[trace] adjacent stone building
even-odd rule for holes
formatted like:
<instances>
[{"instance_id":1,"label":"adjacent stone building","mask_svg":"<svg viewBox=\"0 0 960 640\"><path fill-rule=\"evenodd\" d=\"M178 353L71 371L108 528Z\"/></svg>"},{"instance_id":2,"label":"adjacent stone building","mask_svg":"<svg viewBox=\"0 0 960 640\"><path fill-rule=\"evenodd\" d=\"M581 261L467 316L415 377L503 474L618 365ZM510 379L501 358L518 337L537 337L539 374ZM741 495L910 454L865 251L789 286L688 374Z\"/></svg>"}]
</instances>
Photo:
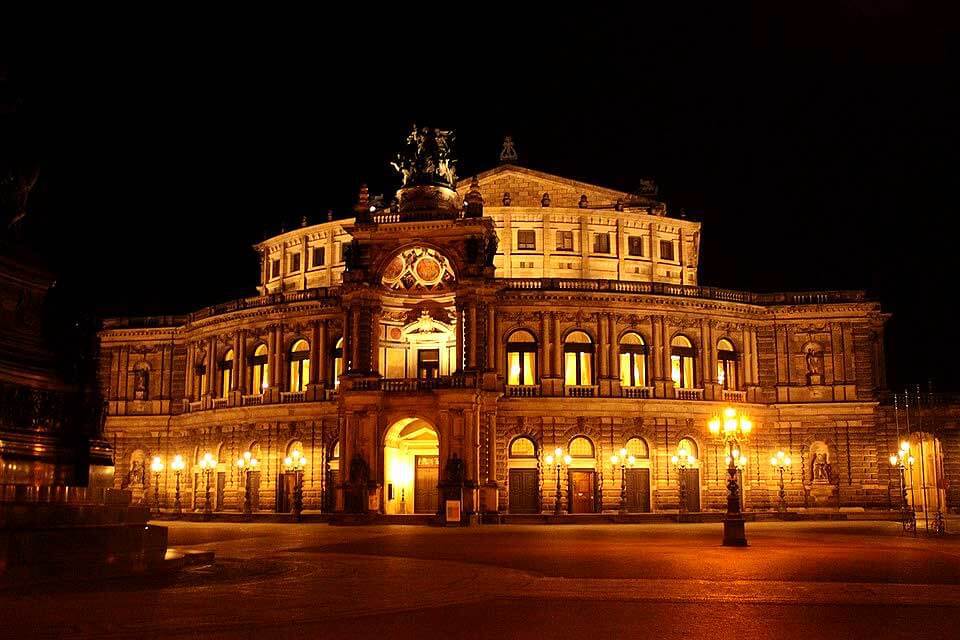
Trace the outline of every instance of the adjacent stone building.
<instances>
[{"instance_id":1,"label":"adjacent stone building","mask_svg":"<svg viewBox=\"0 0 960 640\"><path fill-rule=\"evenodd\" d=\"M725 509L727 453L708 431L708 422L729 407L752 420L752 436L743 443L742 492L747 510L774 509L779 497L779 476L769 459L778 449L792 458L783 484L789 508L898 507L901 495L897 470L887 460L899 444L894 415L881 405L885 387L883 336L887 315L860 291L757 293L697 286L700 223L671 216L649 181L639 193L624 193L508 164L456 182L442 132L422 132L400 158L405 184L388 207L361 191L354 217L303 226L258 244L262 270L256 296L201 309L187 316L111 320L102 330L102 386L109 401L108 435L116 450L117 484L172 509L179 484L181 509L290 511L300 499L306 510L405 514L442 512L445 499L460 499L464 518L476 513L703 511ZM929 436L926 484L938 483L932 495L946 501L940 443ZM672 459L682 449L690 458L678 466Z\"/></svg>"}]
</instances>

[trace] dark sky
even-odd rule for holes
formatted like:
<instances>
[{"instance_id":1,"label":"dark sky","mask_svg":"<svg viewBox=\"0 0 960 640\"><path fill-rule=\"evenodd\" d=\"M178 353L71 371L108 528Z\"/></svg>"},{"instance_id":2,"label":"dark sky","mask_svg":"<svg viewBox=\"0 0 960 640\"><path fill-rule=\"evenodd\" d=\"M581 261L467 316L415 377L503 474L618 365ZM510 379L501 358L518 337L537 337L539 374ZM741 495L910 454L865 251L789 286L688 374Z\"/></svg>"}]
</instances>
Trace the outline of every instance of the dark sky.
<instances>
[{"instance_id":1,"label":"dark sky","mask_svg":"<svg viewBox=\"0 0 960 640\"><path fill-rule=\"evenodd\" d=\"M528 19L482 6L460 15L414 10L351 16L192 14L82 16L55 29L39 21L41 37L21 39L4 54L5 90L20 97L18 128L43 169L33 205L50 232L48 248L60 265L61 284L77 295L77 305L102 315L179 313L254 292L258 271L251 244L307 216L319 221L329 208L346 217L361 181L375 193L392 193L398 182L386 166L412 122L456 129L461 176L494 165L503 135L513 134L523 165L628 191L653 175L670 207L704 223L700 283L752 291L863 287L893 315L887 342L892 383L933 380L938 388L960 389L960 345L951 335L958 260L953 235L959 142L957 13L900 2L833 2L787 11L760 3L751 9L684 7L674 16L639 8L631 13L552 12L553 17Z\"/></svg>"}]
</instances>

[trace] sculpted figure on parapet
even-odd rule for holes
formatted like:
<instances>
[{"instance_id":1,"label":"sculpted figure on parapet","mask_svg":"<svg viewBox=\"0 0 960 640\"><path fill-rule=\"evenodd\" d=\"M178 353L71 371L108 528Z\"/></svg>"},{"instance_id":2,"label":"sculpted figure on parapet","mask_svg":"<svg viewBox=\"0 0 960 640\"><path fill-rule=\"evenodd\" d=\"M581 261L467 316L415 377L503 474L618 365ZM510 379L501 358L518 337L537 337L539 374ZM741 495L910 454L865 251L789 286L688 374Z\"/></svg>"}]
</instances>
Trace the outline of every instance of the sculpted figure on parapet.
<instances>
[{"instance_id":1,"label":"sculpted figure on parapet","mask_svg":"<svg viewBox=\"0 0 960 640\"><path fill-rule=\"evenodd\" d=\"M404 187L420 185L437 185L455 188L456 178L456 161L453 156L454 132L435 128L424 127L419 129L414 124L403 148L391 164L402 175L402 183Z\"/></svg>"}]
</instances>

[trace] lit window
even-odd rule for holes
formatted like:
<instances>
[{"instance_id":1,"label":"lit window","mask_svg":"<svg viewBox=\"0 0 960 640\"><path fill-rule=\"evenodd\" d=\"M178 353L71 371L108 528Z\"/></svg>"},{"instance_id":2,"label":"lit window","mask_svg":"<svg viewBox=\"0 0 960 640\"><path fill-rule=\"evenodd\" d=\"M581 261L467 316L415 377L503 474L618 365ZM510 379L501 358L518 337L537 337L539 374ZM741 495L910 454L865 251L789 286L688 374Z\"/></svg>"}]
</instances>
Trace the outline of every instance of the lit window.
<instances>
[{"instance_id":1,"label":"lit window","mask_svg":"<svg viewBox=\"0 0 960 640\"><path fill-rule=\"evenodd\" d=\"M687 455L691 456L695 459L699 458L698 452L698 448L695 442L689 438L681 438L678 443L677 450L680 451L686 451Z\"/></svg>"},{"instance_id":2,"label":"lit window","mask_svg":"<svg viewBox=\"0 0 960 640\"><path fill-rule=\"evenodd\" d=\"M589 438L582 436L578 436L571 440L568 448L570 456L576 458L594 458L594 446L592 442Z\"/></svg>"},{"instance_id":3,"label":"lit window","mask_svg":"<svg viewBox=\"0 0 960 640\"><path fill-rule=\"evenodd\" d=\"M512 333L508 338L507 351L507 385L535 385L537 343L533 335L526 331L520 330Z\"/></svg>"},{"instance_id":4,"label":"lit window","mask_svg":"<svg viewBox=\"0 0 960 640\"><path fill-rule=\"evenodd\" d=\"M337 340L333 353L333 384L335 389L339 387L340 377L344 372L343 338L342 337Z\"/></svg>"},{"instance_id":5,"label":"lit window","mask_svg":"<svg viewBox=\"0 0 960 640\"><path fill-rule=\"evenodd\" d=\"M647 348L639 334L631 332L624 335L620 341L620 371L621 385L627 387L647 387L646 371Z\"/></svg>"},{"instance_id":6,"label":"lit window","mask_svg":"<svg viewBox=\"0 0 960 640\"><path fill-rule=\"evenodd\" d=\"M534 441L524 435L513 440L510 445L509 453L509 457L514 458L532 458L536 457L536 447Z\"/></svg>"},{"instance_id":7,"label":"lit window","mask_svg":"<svg viewBox=\"0 0 960 640\"><path fill-rule=\"evenodd\" d=\"M573 251L573 231L568 231L558 230L556 233L556 251Z\"/></svg>"},{"instance_id":8,"label":"lit window","mask_svg":"<svg viewBox=\"0 0 960 640\"><path fill-rule=\"evenodd\" d=\"M293 344L290 354L289 389L290 392L299 392L304 391L309 381L309 369L310 365L309 356L309 345L307 341L300 339Z\"/></svg>"},{"instance_id":9,"label":"lit window","mask_svg":"<svg viewBox=\"0 0 960 640\"><path fill-rule=\"evenodd\" d=\"M625 447L628 456L632 456L637 459L645 459L649 457L649 448L645 441L641 438L635 437L627 440Z\"/></svg>"},{"instance_id":10,"label":"lit window","mask_svg":"<svg viewBox=\"0 0 960 640\"><path fill-rule=\"evenodd\" d=\"M643 256L643 238L639 236L628 236L628 254L631 256Z\"/></svg>"},{"instance_id":11,"label":"lit window","mask_svg":"<svg viewBox=\"0 0 960 640\"><path fill-rule=\"evenodd\" d=\"M721 339L717 345L718 360L717 363L717 380L719 385L724 389L737 389L737 355L731 342L726 339Z\"/></svg>"},{"instance_id":12,"label":"lit window","mask_svg":"<svg viewBox=\"0 0 960 640\"><path fill-rule=\"evenodd\" d=\"M222 398L226 398L231 390L233 377L233 366L234 354L233 350L228 350L225 355L219 366L221 379L220 381L221 385L220 394Z\"/></svg>"},{"instance_id":13,"label":"lit window","mask_svg":"<svg viewBox=\"0 0 960 640\"><path fill-rule=\"evenodd\" d=\"M521 251L527 250L531 251L535 250L535 243L536 233L532 230L518 230L517 235L517 249Z\"/></svg>"},{"instance_id":14,"label":"lit window","mask_svg":"<svg viewBox=\"0 0 960 640\"><path fill-rule=\"evenodd\" d=\"M590 337L582 331L573 331L567 336L564 346L565 358L564 362L565 366L564 370L565 384L570 386L587 385L592 385L592 377L594 348Z\"/></svg>"},{"instance_id":15,"label":"lit window","mask_svg":"<svg viewBox=\"0 0 960 640\"><path fill-rule=\"evenodd\" d=\"M667 261L674 261L674 246L672 241L668 240L661 240L659 244L660 244L660 259Z\"/></svg>"},{"instance_id":16,"label":"lit window","mask_svg":"<svg viewBox=\"0 0 960 640\"><path fill-rule=\"evenodd\" d=\"M695 384L694 371L694 365L695 351L689 339L682 335L676 335L671 342L671 377L675 388L694 388Z\"/></svg>"},{"instance_id":17,"label":"lit window","mask_svg":"<svg viewBox=\"0 0 960 640\"><path fill-rule=\"evenodd\" d=\"M266 344L260 344L255 348L254 353L251 359L252 371L252 377L251 394L261 394L269 386L268 357L268 350Z\"/></svg>"},{"instance_id":18,"label":"lit window","mask_svg":"<svg viewBox=\"0 0 960 640\"><path fill-rule=\"evenodd\" d=\"M594 245L593 249L594 253L605 254L610 254L610 240L609 233L596 233L594 236Z\"/></svg>"}]
</instances>

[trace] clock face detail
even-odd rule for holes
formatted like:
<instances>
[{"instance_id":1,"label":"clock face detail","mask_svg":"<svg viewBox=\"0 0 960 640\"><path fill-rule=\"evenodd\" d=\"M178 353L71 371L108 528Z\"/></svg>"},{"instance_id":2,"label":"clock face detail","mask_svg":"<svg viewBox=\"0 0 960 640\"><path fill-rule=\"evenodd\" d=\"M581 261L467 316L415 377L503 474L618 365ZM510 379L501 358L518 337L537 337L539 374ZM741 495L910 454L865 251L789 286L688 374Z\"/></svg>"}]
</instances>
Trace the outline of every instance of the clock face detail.
<instances>
[{"instance_id":1,"label":"clock face detail","mask_svg":"<svg viewBox=\"0 0 960 640\"><path fill-rule=\"evenodd\" d=\"M434 249L423 247L412 247L400 253L392 259L382 273L381 281L382 285L391 290L404 291L437 291L444 290L455 281L454 273L447 258Z\"/></svg>"}]
</instances>

